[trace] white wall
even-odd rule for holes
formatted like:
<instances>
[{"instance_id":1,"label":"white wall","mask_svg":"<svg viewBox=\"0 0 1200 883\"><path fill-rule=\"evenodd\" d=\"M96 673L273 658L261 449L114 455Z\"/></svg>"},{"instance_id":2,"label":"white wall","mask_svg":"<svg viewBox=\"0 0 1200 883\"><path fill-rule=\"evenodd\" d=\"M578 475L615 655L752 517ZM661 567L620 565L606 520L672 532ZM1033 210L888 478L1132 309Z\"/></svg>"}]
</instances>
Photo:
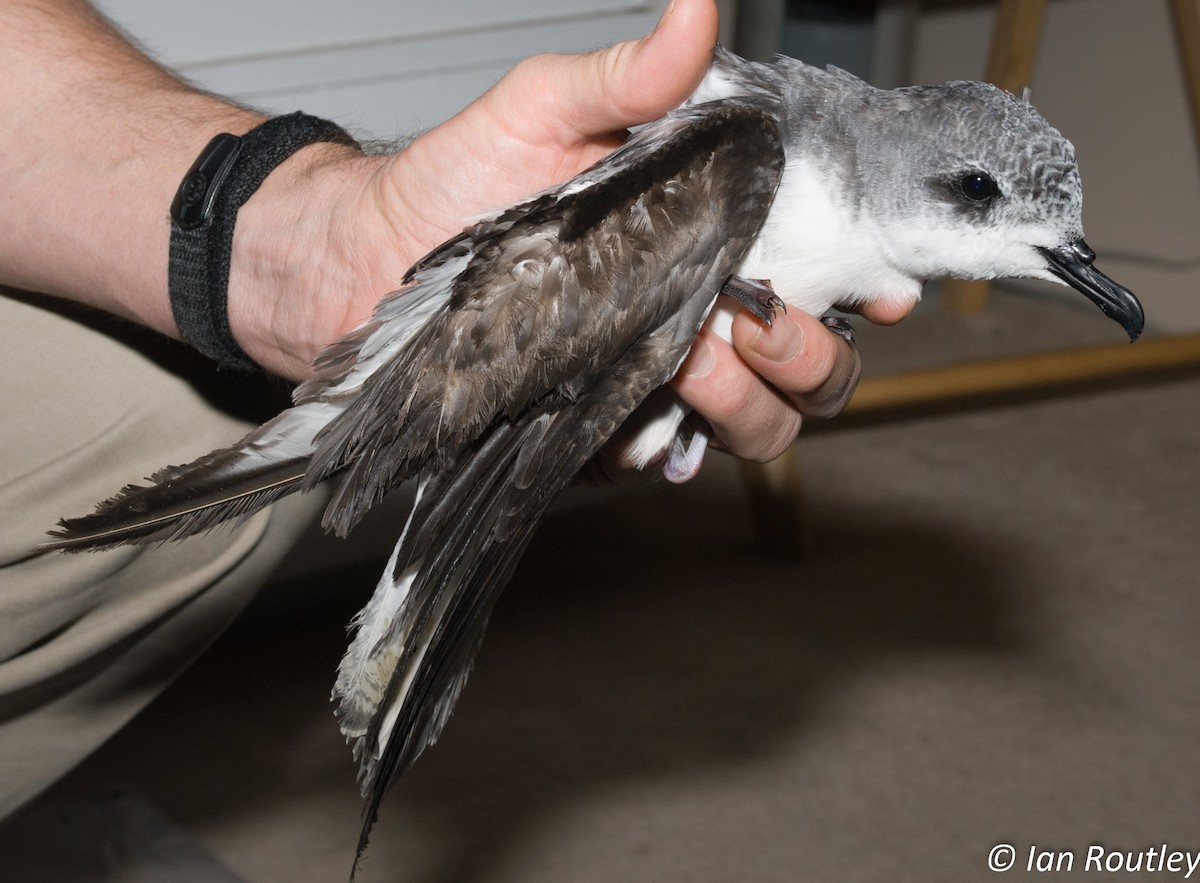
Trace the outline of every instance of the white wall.
<instances>
[{"instance_id":1,"label":"white wall","mask_svg":"<svg viewBox=\"0 0 1200 883\"><path fill-rule=\"evenodd\" d=\"M648 32L657 19L666 0L435 0L426 3L413 0L207 0L98 0L97 5L159 58L200 85L272 112L299 110L332 118L361 134L382 137L410 134L441 121L484 91L520 58L543 51L580 52Z\"/></svg>"}]
</instances>

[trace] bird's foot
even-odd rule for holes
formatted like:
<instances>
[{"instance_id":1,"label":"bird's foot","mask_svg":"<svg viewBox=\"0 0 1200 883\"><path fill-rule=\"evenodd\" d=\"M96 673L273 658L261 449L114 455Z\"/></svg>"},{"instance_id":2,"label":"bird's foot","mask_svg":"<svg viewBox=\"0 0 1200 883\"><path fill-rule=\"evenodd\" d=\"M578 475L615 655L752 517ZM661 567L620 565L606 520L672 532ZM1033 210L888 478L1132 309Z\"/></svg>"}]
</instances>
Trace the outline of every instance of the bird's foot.
<instances>
[{"instance_id":1,"label":"bird's foot","mask_svg":"<svg viewBox=\"0 0 1200 883\"><path fill-rule=\"evenodd\" d=\"M729 277L719 293L732 297L740 303L750 312L769 326L773 323L777 310L781 309L786 313L786 303L774 292L769 280L759 280L747 279L736 275Z\"/></svg>"},{"instance_id":2,"label":"bird's foot","mask_svg":"<svg viewBox=\"0 0 1200 883\"><path fill-rule=\"evenodd\" d=\"M839 317L831 316L821 317L821 322L832 332L839 335L850 344L854 344L856 339L853 327L849 320Z\"/></svg>"},{"instance_id":3,"label":"bird's foot","mask_svg":"<svg viewBox=\"0 0 1200 883\"><path fill-rule=\"evenodd\" d=\"M693 479L700 470L709 442L709 430L705 427L695 427L691 440L687 442L678 434L674 440L662 468L663 475L670 483L681 484Z\"/></svg>"}]
</instances>

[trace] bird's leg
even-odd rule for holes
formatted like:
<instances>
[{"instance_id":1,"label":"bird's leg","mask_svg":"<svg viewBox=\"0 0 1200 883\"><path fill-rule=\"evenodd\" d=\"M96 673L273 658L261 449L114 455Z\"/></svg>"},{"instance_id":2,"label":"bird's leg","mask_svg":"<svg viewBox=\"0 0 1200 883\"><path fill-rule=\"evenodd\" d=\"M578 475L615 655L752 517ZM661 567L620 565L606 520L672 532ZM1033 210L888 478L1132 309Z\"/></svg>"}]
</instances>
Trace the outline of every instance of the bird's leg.
<instances>
[{"instance_id":1,"label":"bird's leg","mask_svg":"<svg viewBox=\"0 0 1200 883\"><path fill-rule=\"evenodd\" d=\"M782 309L786 313L786 303L775 294L769 280L760 280L748 279L733 275L725 283L719 293L732 297L740 303L750 312L769 326L773 323L777 310Z\"/></svg>"},{"instance_id":2,"label":"bird's leg","mask_svg":"<svg viewBox=\"0 0 1200 883\"><path fill-rule=\"evenodd\" d=\"M681 484L688 481L697 475L703 462L704 455L708 447L712 431L706 422L693 413L674 439L662 468L662 474L670 483ZM684 426L690 426L692 433L690 441L684 441Z\"/></svg>"},{"instance_id":3,"label":"bird's leg","mask_svg":"<svg viewBox=\"0 0 1200 883\"><path fill-rule=\"evenodd\" d=\"M832 316L824 316L820 321L833 333L837 334L851 344L855 344L855 333L852 325L849 320L840 317Z\"/></svg>"}]
</instances>

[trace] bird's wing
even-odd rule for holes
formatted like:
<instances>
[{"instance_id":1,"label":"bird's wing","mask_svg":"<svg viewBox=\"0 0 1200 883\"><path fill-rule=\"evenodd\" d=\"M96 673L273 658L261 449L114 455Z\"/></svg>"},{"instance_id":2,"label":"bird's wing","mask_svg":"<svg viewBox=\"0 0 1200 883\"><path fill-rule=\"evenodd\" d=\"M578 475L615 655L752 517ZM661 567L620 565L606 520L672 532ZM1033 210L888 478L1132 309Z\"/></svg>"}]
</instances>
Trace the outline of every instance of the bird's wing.
<instances>
[{"instance_id":1,"label":"bird's wing","mask_svg":"<svg viewBox=\"0 0 1200 883\"><path fill-rule=\"evenodd\" d=\"M654 177L668 176L686 165L680 158L699 142L735 141L754 113L732 109L691 109L651 125L612 157L565 185L484 221L434 251L409 272L414 283L383 300L370 321L331 346L317 359L318 376L297 388L295 405L229 448L215 451L186 465L166 467L151 475L148 486L129 485L86 516L64 519L42 548L70 550L107 548L125 543L180 539L223 522L247 516L290 492L309 487L362 457L340 500L356 498L352 507L335 500L328 522L343 531L392 484L411 473L447 442L459 445L488 425L496 410L514 409L549 389L571 390L581 376L614 355L612 329L622 309L597 310L579 297L578 278L555 294L552 285L529 282L549 270L553 281L563 282L561 261L546 260L558 235L566 238L567 261L589 260L595 273L605 272L595 238L587 235L599 217L634 204L624 231L605 230L649 249L666 228L648 214L669 209L671 199L636 201ZM629 296L629 286L617 281L597 285L598 296L631 306L633 326L674 305ZM510 368L525 356L533 369L517 377ZM595 353L577 344L590 339L602 345ZM514 244L532 251L529 260L513 253ZM400 429L415 407L415 417L409 430ZM743 153L752 162L753 137ZM369 478L382 458L387 468ZM369 434L385 423L378 442Z\"/></svg>"},{"instance_id":2,"label":"bird's wing","mask_svg":"<svg viewBox=\"0 0 1200 883\"><path fill-rule=\"evenodd\" d=\"M769 208L783 160L775 118L759 109L719 102L682 110L639 132L623 150L570 183L477 225L417 266L417 279L451 261L465 261L445 306L417 332L411 344L364 380L351 402L319 433L306 484L345 472L325 517L326 527L343 534L390 489L431 463L446 463L502 416L517 416L546 396L577 397L592 379L617 362L632 342L683 314L668 344L686 351L715 294L713 268L728 275L750 244ZM325 400L320 377L299 400ZM344 362L330 368L330 380L340 376ZM660 383L678 366L673 361Z\"/></svg>"},{"instance_id":3,"label":"bird's wing","mask_svg":"<svg viewBox=\"0 0 1200 883\"><path fill-rule=\"evenodd\" d=\"M428 356L419 363L400 360L364 382L362 394L318 437L313 469L347 472L326 516L336 530L345 528L400 476L420 470L419 501L372 600L356 620L357 632L340 668L334 693L343 730L354 745L368 806L360 849L365 843L385 789L439 733L464 682L491 609L546 508L646 396L674 374L723 283L749 247L770 205L784 163L776 125L768 114L736 105L693 113L663 141L647 136L632 160L586 187L547 195L484 224L449 247L451 254L472 251L446 309L420 331L413 347ZM435 253L424 267L436 267L442 258Z\"/></svg>"}]
</instances>

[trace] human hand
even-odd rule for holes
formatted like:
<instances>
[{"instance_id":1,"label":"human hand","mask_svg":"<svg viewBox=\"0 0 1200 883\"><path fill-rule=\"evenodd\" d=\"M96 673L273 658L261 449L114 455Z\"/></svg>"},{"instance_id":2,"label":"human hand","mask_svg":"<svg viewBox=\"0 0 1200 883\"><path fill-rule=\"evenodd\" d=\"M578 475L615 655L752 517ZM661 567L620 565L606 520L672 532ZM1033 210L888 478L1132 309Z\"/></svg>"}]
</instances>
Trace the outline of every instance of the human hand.
<instances>
[{"instance_id":1,"label":"human hand","mask_svg":"<svg viewBox=\"0 0 1200 883\"><path fill-rule=\"evenodd\" d=\"M237 232L258 243L291 239L321 246L291 250L284 261L264 262L259 284L278 291L280 308L259 312L257 326L268 331L256 348L251 333L233 329L249 353L268 368L297 379L307 376L311 360L325 345L364 321L380 297L396 288L409 266L429 250L460 231L469 217L513 202L569 178L617 148L631 126L662 116L690 93L706 71L716 34L716 11L711 0L677 0L650 36L582 56L545 55L523 61L483 97L394 156L365 157L323 144L308 149L308 162L284 163L242 211ZM808 316L782 313L772 329L763 329L750 316L738 316L731 346L705 330L675 382L676 391L714 427L714 446L747 459L768 460L782 452L796 437L804 416L829 416L844 407L856 383L860 363L852 346ZM295 193L309 194L301 209L262 218L272 205L296 204ZM874 321L898 321L904 313L877 306L866 317ZM234 284L231 278L231 323L237 314ZM605 456L621 464L619 445Z\"/></svg>"},{"instance_id":2,"label":"human hand","mask_svg":"<svg viewBox=\"0 0 1200 883\"><path fill-rule=\"evenodd\" d=\"M778 457L795 441L805 417L826 418L838 414L850 400L859 379L861 364L856 347L844 336L829 329L819 319L797 310L779 311L770 327L742 310L733 319L731 344L705 325L672 383L673 390L708 423L709 448L725 451L751 461L766 462ZM584 481L599 485L621 484L632 478L634 441L638 423L628 425L608 443L586 472ZM913 304L878 302L863 309L865 317L878 324L895 324L907 315Z\"/></svg>"},{"instance_id":3,"label":"human hand","mask_svg":"<svg viewBox=\"0 0 1200 883\"><path fill-rule=\"evenodd\" d=\"M229 294L231 328L244 349L264 367L294 379L305 378L318 351L365 320L381 297L398 288L406 270L430 250L461 231L471 217L507 205L572 177L620 146L630 127L662 116L690 94L706 72L716 38L717 14L712 0L676 0L649 36L583 55L542 55L523 61L490 90L456 116L417 138L402 151L388 157L365 157L345 148L317 144L296 154L275 171L239 213Z\"/></svg>"},{"instance_id":4,"label":"human hand","mask_svg":"<svg viewBox=\"0 0 1200 883\"><path fill-rule=\"evenodd\" d=\"M672 384L680 397L706 419L714 431L711 447L764 463L782 454L797 438L804 417L825 418L834 416L847 405L858 383L862 363L854 345L813 317L798 310L779 311L769 328L743 310L734 318L731 346L708 328L703 329ZM913 302L878 301L863 306L862 315L873 323L889 325L900 321L912 310Z\"/></svg>"}]
</instances>

